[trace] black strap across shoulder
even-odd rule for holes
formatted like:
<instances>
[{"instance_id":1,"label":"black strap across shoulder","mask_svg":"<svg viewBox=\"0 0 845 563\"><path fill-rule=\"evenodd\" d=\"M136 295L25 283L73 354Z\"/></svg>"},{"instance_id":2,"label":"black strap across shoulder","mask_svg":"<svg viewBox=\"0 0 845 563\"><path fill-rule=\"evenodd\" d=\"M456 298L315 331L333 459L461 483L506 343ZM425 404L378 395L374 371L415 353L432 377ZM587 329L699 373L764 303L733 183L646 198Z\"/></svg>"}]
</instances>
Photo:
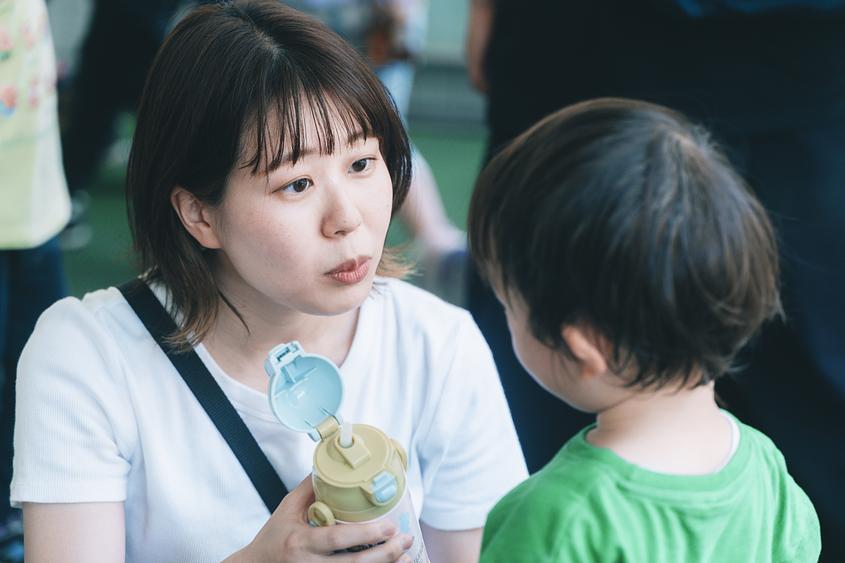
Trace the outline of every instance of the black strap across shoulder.
<instances>
[{"instance_id":1,"label":"black strap across shoulder","mask_svg":"<svg viewBox=\"0 0 845 563\"><path fill-rule=\"evenodd\" d=\"M136 278L117 287L139 318L175 367L230 447L244 469L271 514L287 493L285 486L239 415L222 390L194 350L183 352L174 351L165 341L166 336L173 333L177 328L174 321L145 282Z\"/></svg>"}]
</instances>

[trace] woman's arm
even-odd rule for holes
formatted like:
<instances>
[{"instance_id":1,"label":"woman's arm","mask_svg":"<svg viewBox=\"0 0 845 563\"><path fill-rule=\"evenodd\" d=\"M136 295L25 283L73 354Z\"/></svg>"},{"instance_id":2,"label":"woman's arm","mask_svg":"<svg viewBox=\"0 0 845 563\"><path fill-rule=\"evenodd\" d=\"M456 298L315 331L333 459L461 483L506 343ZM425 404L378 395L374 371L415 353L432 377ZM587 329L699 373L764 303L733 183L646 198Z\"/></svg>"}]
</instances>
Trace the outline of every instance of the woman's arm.
<instances>
[{"instance_id":1,"label":"woman's arm","mask_svg":"<svg viewBox=\"0 0 845 563\"><path fill-rule=\"evenodd\" d=\"M426 548L430 561L438 563L477 563L479 559L483 528L457 531L446 531L433 528L421 522L421 526Z\"/></svg>"},{"instance_id":2,"label":"woman's arm","mask_svg":"<svg viewBox=\"0 0 845 563\"><path fill-rule=\"evenodd\" d=\"M454 563L476 562L479 556L483 526L490 510L507 492L528 476L516 434L491 353L482 334L467 313L461 313L464 317L443 338L449 342L442 353L449 365L435 368L446 372L442 389L424 435L416 445L416 452L429 475L422 474L426 483L425 500L420 518L429 555L434 563Z\"/></svg>"},{"instance_id":3,"label":"woman's arm","mask_svg":"<svg viewBox=\"0 0 845 563\"><path fill-rule=\"evenodd\" d=\"M24 531L24 546L27 563L61 562L66 563L122 563L125 558L124 538L125 534L123 502L99 502L64 504L23 503Z\"/></svg>"},{"instance_id":4,"label":"woman's arm","mask_svg":"<svg viewBox=\"0 0 845 563\"><path fill-rule=\"evenodd\" d=\"M389 524L349 525L320 528L310 528L305 519L305 510L313 498L309 477L289 495L249 546L230 557L226 561L265 561L269 562L332 561L339 563L391 563L401 558L405 548L409 547L405 536L395 535L395 528ZM55 504L23 503L25 552L27 563L122 563L125 559L125 544L124 504L116 502ZM380 546L355 555L329 556L335 550L356 545L382 542ZM467 559L444 559L443 561L471 561Z\"/></svg>"}]
</instances>

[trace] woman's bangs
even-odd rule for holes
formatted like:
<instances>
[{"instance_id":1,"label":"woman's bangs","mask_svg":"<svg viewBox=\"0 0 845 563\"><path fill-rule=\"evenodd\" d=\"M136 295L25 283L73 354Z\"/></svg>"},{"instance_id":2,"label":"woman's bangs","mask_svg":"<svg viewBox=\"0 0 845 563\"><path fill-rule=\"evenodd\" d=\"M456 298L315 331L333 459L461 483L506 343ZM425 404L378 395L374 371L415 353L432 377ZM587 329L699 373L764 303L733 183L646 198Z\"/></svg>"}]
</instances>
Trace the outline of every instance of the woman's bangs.
<instances>
[{"instance_id":1,"label":"woman's bangs","mask_svg":"<svg viewBox=\"0 0 845 563\"><path fill-rule=\"evenodd\" d=\"M318 83L314 77L300 72L297 80L279 80L273 90L260 95L255 105L252 119L248 120L246 125L240 168L250 168L252 174L268 173L285 163L296 164L306 151L315 151L322 155L331 154L337 149L338 144L374 136L384 141L385 125L378 120L374 111L367 109L361 93L347 88L340 89Z\"/></svg>"}]
</instances>

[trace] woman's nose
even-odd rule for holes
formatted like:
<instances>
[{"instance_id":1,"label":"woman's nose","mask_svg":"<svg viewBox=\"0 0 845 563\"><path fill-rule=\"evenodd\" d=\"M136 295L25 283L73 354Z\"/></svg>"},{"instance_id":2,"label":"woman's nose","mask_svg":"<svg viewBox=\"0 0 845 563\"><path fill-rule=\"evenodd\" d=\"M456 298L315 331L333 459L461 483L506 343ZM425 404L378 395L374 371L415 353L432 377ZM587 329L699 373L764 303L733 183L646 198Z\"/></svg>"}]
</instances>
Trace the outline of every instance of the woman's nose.
<instances>
[{"instance_id":1,"label":"woman's nose","mask_svg":"<svg viewBox=\"0 0 845 563\"><path fill-rule=\"evenodd\" d=\"M326 209L322 224L322 231L325 236L330 238L344 236L356 230L362 224L362 216L353 198L344 190L342 186L338 186L326 191L327 200L326 205Z\"/></svg>"}]
</instances>

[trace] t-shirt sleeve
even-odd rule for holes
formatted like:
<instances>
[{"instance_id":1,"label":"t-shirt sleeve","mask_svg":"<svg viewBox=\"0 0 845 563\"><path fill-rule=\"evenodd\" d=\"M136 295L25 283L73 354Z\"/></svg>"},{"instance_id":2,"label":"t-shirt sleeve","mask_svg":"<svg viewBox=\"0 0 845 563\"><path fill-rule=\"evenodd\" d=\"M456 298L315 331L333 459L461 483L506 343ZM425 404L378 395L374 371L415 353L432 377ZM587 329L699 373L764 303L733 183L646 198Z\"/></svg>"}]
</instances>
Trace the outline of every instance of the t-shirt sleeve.
<instances>
[{"instance_id":1,"label":"t-shirt sleeve","mask_svg":"<svg viewBox=\"0 0 845 563\"><path fill-rule=\"evenodd\" d=\"M481 554L479 563L578 563L590 561L617 561L626 560L613 539L608 537L607 530L585 502L579 492L564 484L561 488L557 482L551 486L541 484L536 476L521 485L519 489L502 500L491 512L485 527Z\"/></svg>"},{"instance_id":2,"label":"t-shirt sleeve","mask_svg":"<svg viewBox=\"0 0 845 563\"><path fill-rule=\"evenodd\" d=\"M420 519L431 527L444 530L462 530L482 527L491 507L511 489L527 477L527 469L491 352L477 327L467 314L450 343L450 349L453 355L431 425L420 446L425 492L425 500Z\"/></svg>"},{"instance_id":3,"label":"t-shirt sleeve","mask_svg":"<svg viewBox=\"0 0 845 563\"><path fill-rule=\"evenodd\" d=\"M77 299L67 298L55 304L42 315L21 356L17 371L16 418L14 437L14 470L10 497L14 507L23 502L59 503L124 501L126 497L126 485L130 457L136 437L133 413L125 386L123 362L112 340L93 312Z\"/></svg>"},{"instance_id":4,"label":"t-shirt sleeve","mask_svg":"<svg viewBox=\"0 0 845 563\"><path fill-rule=\"evenodd\" d=\"M799 487L788 473L782 453L778 451L777 454L780 467L783 475L782 506L787 507L781 511L777 524L776 546L773 555L773 561L788 561L796 563L806 563L818 561L822 547L820 525L818 516L812 503L804 491Z\"/></svg>"}]
</instances>

